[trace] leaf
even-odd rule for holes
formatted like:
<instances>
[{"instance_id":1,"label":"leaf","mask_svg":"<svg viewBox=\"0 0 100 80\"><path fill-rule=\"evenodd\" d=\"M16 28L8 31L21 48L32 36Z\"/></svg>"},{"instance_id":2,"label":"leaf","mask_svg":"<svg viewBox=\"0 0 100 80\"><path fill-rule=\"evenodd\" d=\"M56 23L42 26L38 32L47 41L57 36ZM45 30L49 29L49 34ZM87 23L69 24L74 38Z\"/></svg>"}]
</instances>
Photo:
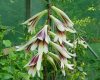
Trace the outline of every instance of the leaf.
<instances>
[{"instance_id":1,"label":"leaf","mask_svg":"<svg viewBox=\"0 0 100 80\"><path fill-rule=\"evenodd\" d=\"M47 56L47 58L48 62L52 65L55 70L57 70L56 64L55 63L53 59L49 56Z\"/></svg>"},{"instance_id":2,"label":"leaf","mask_svg":"<svg viewBox=\"0 0 100 80\"><path fill-rule=\"evenodd\" d=\"M54 59L54 60L58 62L59 61L60 61L59 57L57 57L59 56L51 52L49 52L48 55Z\"/></svg>"},{"instance_id":3,"label":"leaf","mask_svg":"<svg viewBox=\"0 0 100 80\"><path fill-rule=\"evenodd\" d=\"M79 71L83 71L83 68L82 67L78 67L78 69Z\"/></svg>"},{"instance_id":4,"label":"leaf","mask_svg":"<svg viewBox=\"0 0 100 80\"><path fill-rule=\"evenodd\" d=\"M11 47L11 43L10 40L3 40L3 45L4 43L5 47Z\"/></svg>"},{"instance_id":5,"label":"leaf","mask_svg":"<svg viewBox=\"0 0 100 80\"><path fill-rule=\"evenodd\" d=\"M6 80L13 78L11 77L14 77L10 74L6 73L0 73L0 78L3 80L7 79Z\"/></svg>"}]
</instances>

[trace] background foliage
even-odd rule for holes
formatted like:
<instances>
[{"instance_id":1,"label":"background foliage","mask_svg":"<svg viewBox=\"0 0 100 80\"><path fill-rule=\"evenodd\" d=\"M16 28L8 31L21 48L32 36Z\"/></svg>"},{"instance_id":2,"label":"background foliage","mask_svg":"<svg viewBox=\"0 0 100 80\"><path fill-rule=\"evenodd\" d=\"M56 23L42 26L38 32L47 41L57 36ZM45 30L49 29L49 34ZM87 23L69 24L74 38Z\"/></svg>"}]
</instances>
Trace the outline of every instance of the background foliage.
<instances>
[{"instance_id":1,"label":"background foliage","mask_svg":"<svg viewBox=\"0 0 100 80\"><path fill-rule=\"evenodd\" d=\"M17 80L29 80L31 79L29 75L27 75L27 71L23 66L27 63L29 59L32 55L27 55L23 52L14 52L13 48L12 46L19 45L17 44L24 43L25 40L26 42L25 31L25 26L22 26L21 24L24 20L25 22L25 0L0 0L0 80L12 80L10 79ZM100 0L53 0L50 2L54 5L55 5L67 13L71 19L74 23L75 28L79 33L79 34L85 38L85 39L99 56L100 56L100 27L99 29L100 23ZM68 75L67 73L66 79L73 80L100 80L100 59L97 59L87 50L80 51L79 49L77 54L78 56L77 61L78 59L78 65L80 65L81 66L76 68L78 68L75 73L77 74L70 76L69 77L70 73ZM31 15L33 15L38 12L44 9L45 9L47 2L44 0L32 0L31 3ZM58 72L56 78L60 80L62 80L63 77L60 72ZM9 51L9 49L6 49L4 52L3 49L5 48L9 48L7 47L12 47ZM81 60L84 63L82 64L81 65ZM49 77L51 73L48 73ZM85 71L87 74L87 75L84 73ZM38 79L40 78L36 78L36 80ZM5 51L5 55L4 53ZM38 28L37 29L38 31ZM35 55L35 52L34 53Z\"/></svg>"}]
</instances>

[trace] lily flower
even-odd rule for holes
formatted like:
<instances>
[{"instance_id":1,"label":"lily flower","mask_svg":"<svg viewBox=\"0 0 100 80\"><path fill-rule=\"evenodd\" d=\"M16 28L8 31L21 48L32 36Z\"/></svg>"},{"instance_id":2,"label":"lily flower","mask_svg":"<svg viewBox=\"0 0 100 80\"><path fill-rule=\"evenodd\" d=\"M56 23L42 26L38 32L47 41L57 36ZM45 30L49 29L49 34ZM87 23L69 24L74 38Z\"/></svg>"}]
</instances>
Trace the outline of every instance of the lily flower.
<instances>
[{"instance_id":1,"label":"lily flower","mask_svg":"<svg viewBox=\"0 0 100 80\"><path fill-rule=\"evenodd\" d=\"M73 68L72 69L73 64L69 64L67 58L64 57L64 56L60 54L61 67L63 70L65 66L72 70Z\"/></svg>"},{"instance_id":2,"label":"lily flower","mask_svg":"<svg viewBox=\"0 0 100 80\"><path fill-rule=\"evenodd\" d=\"M50 7L63 19L64 23L65 26L67 30L73 33L77 32L76 31L73 27L74 24L70 19L63 11L58 8L54 6Z\"/></svg>"},{"instance_id":3,"label":"lily flower","mask_svg":"<svg viewBox=\"0 0 100 80\"><path fill-rule=\"evenodd\" d=\"M37 47L38 49L38 53L44 53L42 52L47 53L48 51L48 46L50 39L47 33L47 29L48 25L46 25L41 29L43 30L38 31L40 32L36 34L35 37L34 37L28 41L25 45L21 46L17 46L16 49L17 47L16 51L19 51L24 50L31 51L29 50L34 51Z\"/></svg>"},{"instance_id":4,"label":"lily flower","mask_svg":"<svg viewBox=\"0 0 100 80\"><path fill-rule=\"evenodd\" d=\"M64 31L68 31L72 33L75 33L77 31L73 30L73 28L70 28L66 26L66 23L63 23L58 19L51 15L50 16L50 17L54 22L58 30L64 32Z\"/></svg>"},{"instance_id":5,"label":"lily flower","mask_svg":"<svg viewBox=\"0 0 100 80\"><path fill-rule=\"evenodd\" d=\"M35 30L35 27L37 23L44 14L47 13L47 10L43 10L45 11L42 11L38 13L23 23L21 24L25 24L29 26L28 28L28 32L32 34L33 30Z\"/></svg>"},{"instance_id":6,"label":"lily flower","mask_svg":"<svg viewBox=\"0 0 100 80\"><path fill-rule=\"evenodd\" d=\"M50 32L50 36L51 34L54 38L54 42L58 42L57 41L61 44L63 44L64 43L72 48L74 47L74 45L68 41L67 42L65 32L57 31L57 34L54 33L50 31L49 34Z\"/></svg>"},{"instance_id":7,"label":"lily flower","mask_svg":"<svg viewBox=\"0 0 100 80\"><path fill-rule=\"evenodd\" d=\"M75 66L73 64L69 64L67 58L65 57L61 54L59 54L59 56L53 53L50 52L48 53L49 55L50 56L56 61L59 63L60 62L61 67L60 65L61 69L61 70L64 76L65 76L65 68L67 68L73 70L73 66Z\"/></svg>"},{"instance_id":8,"label":"lily flower","mask_svg":"<svg viewBox=\"0 0 100 80\"><path fill-rule=\"evenodd\" d=\"M66 28L61 21L56 18L52 15L50 15L50 17L54 22L58 30L63 32L63 31L67 30L64 28Z\"/></svg>"},{"instance_id":9,"label":"lily flower","mask_svg":"<svg viewBox=\"0 0 100 80\"><path fill-rule=\"evenodd\" d=\"M73 68L74 64L69 64L67 58L63 57L65 56L60 55L61 68L61 70L64 76L65 76L65 68L67 68L71 70L75 69Z\"/></svg>"},{"instance_id":10,"label":"lily flower","mask_svg":"<svg viewBox=\"0 0 100 80\"><path fill-rule=\"evenodd\" d=\"M71 56L76 57L76 54L72 54L69 52L67 50L64 46L65 45L61 45L61 46L51 41L50 43L54 48L58 50L61 55L62 55L66 58L71 58Z\"/></svg>"},{"instance_id":11,"label":"lily flower","mask_svg":"<svg viewBox=\"0 0 100 80\"><path fill-rule=\"evenodd\" d=\"M38 53L38 55L35 55L32 59L32 60L28 62L29 63L24 66L25 67L29 67L28 74L32 75L34 77L37 71L39 77L40 77L40 73L39 72L41 67L42 57L43 53Z\"/></svg>"}]
</instances>

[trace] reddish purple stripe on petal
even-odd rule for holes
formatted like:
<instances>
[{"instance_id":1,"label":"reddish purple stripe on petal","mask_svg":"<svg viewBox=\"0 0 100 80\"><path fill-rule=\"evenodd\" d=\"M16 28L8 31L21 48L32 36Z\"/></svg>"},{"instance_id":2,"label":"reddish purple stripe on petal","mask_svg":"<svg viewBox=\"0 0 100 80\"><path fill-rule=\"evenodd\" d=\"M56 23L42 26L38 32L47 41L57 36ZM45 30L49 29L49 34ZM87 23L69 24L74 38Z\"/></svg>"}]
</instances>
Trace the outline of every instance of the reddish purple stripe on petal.
<instances>
[{"instance_id":1,"label":"reddish purple stripe on petal","mask_svg":"<svg viewBox=\"0 0 100 80\"><path fill-rule=\"evenodd\" d=\"M38 59L39 55L37 55L33 57L29 65L33 64L34 63L35 65Z\"/></svg>"},{"instance_id":2,"label":"reddish purple stripe on petal","mask_svg":"<svg viewBox=\"0 0 100 80\"><path fill-rule=\"evenodd\" d=\"M43 30L38 34L37 38L38 36L38 39L43 40L44 40L46 35L45 36L45 31Z\"/></svg>"}]
</instances>

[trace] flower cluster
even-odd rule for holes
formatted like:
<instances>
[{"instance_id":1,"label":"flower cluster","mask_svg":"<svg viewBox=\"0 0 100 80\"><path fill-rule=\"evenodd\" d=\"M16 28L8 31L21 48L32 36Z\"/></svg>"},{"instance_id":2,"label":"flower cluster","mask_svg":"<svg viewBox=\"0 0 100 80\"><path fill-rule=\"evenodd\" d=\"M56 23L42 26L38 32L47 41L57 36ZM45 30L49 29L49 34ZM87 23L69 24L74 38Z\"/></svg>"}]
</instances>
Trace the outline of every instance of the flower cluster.
<instances>
[{"instance_id":1,"label":"flower cluster","mask_svg":"<svg viewBox=\"0 0 100 80\"><path fill-rule=\"evenodd\" d=\"M51 30L50 32L48 28L49 24L45 24L43 28L33 37L24 45L18 46L16 46L16 51L26 50L27 51L34 51L36 48L37 50L38 51L36 55L34 55L32 59L25 65L25 67L29 67L28 73L34 77L37 72L38 76L40 76L40 72L42 64L43 61L46 60L50 62L53 67L54 67L56 71L57 69L55 64L55 60L56 61L60 63L60 67L62 71L62 72L65 76L65 68L67 68L71 70L73 70L74 63L73 65L70 60L70 59L74 57L76 57L76 53L71 52L66 48L71 48L71 49L75 48L75 46L76 42L72 43L67 40L66 36L66 32L76 33L76 31L73 27L73 23L69 18L63 11L59 9L54 6L52 6L51 9L55 11L58 15L59 17L60 15L61 19L58 19L52 15L49 15L51 19L54 23L56 28L55 33ZM37 14L23 23L24 24L28 25L28 31L29 33L33 33L34 30L37 23L44 14L47 13L47 10L45 10ZM57 51L57 53L55 53L51 50L49 49L49 45L50 45L56 49ZM51 34L52 35L54 39L49 39L51 38ZM81 40L80 44L83 43Z\"/></svg>"}]
</instances>

